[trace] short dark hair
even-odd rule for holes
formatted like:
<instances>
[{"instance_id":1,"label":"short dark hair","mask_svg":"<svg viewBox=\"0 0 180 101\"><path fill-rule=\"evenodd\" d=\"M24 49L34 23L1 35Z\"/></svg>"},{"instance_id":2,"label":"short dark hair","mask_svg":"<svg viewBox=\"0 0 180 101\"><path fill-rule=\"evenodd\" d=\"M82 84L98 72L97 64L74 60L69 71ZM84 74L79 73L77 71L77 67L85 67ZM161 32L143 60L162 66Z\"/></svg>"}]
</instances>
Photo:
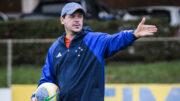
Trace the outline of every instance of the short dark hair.
<instances>
[{"instance_id":1,"label":"short dark hair","mask_svg":"<svg viewBox=\"0 0 180 101\"><path fill-rule=\"evenodd\" d=\"M65 14L61 17L65 18L66 14Z\"/></svg>"}]
</instances>

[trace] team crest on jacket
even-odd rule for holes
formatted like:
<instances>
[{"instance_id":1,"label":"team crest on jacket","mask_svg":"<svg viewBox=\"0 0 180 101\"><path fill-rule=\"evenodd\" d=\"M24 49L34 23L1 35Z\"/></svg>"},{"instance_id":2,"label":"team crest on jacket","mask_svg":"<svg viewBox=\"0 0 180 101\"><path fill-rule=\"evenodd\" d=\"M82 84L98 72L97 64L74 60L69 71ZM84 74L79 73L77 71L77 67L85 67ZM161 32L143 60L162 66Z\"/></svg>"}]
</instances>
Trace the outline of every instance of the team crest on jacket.
<instances>
[{"instance_id":1,"label":"team crest on jacket","mask_svg":"<svg viewBox=\"0 0 180 101\"><path fill-rule=\"evenodd\" d=\"M81 55L82 50L83 52L83 48L79 47L77 47L79 48L74 51L78 54L78 57L82 56Z\"/></svg>"}]
</instances>

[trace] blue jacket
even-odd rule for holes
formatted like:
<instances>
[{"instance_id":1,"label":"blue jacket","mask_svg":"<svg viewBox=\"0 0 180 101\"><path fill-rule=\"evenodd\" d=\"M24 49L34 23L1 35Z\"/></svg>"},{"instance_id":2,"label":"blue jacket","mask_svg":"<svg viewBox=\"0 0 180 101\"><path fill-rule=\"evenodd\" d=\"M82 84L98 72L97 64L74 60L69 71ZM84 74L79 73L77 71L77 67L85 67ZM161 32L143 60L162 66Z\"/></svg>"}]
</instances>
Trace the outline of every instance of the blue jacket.
<instances>
[{"instance_id":1,"label":"blue jacket","mask_svg":"<svg viewBox=\"0 0 180 101\"><path fill-rule=\"evenodd\" d=\"M124 30L119 33L111 35L103 33L98 32L94 32L88 27L83 27L83 30L74 37L70 44L69 50L66 46L64 39L65 38L65 34L64 34L60 37L59 37L57 41L53 43L48 52L46 62L42 70L42 76L39 82L38 86L43 83L46 82L52 82L58 85L60 90L60 101L104 101L105 76L104 71L104 59L113 55L118 51L126 48L133 43L135 39L133 35L133 30L128 31Z\"/></svg>"}]
</instances>

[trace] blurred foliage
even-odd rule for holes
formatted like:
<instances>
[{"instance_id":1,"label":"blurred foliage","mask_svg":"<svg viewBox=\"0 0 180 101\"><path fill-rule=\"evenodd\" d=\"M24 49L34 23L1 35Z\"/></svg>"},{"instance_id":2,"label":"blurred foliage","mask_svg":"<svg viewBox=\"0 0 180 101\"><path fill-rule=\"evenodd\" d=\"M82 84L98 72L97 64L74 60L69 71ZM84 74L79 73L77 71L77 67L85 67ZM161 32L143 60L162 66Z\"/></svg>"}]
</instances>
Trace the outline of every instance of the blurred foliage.
<instances>
[{"instance_id":1,"label":"blurred foliage","mask_svg":"<svg viewBox=\"0 0 180 101\"><path fill-rule=\"evenodd\" d=\"M55 38L59 36L61 32L62 34L64 31L63 27L61 26L59 21L57 19L53 19L51 20L20 20L15 21L1 22L0 25L0 38L3 39L9 38L16 39L22 39L41 38Z\"/></svg>"},{"instance_id":2,"label":"blurred foliage","mask_svg":"<svg viewBox=\"0 0 180 101\"><path fill-rule=\"evenodd\" d=\"M19 39L42 38L56 38L63 34L64 30L63 26L60 23L59 19L51 19L47 20L19 20L4 22L0 22L0 39L5 39L10 38L15 39ZM141 20L140 18L139 20L133 21L129 21L115 20L107 21L89 20L85 20L85 21L84 25L92 27L92 28L94 31L103 32L111 34L116 33L124 29L135 29L138 24ZM150 19L152 20L147 20L145 24L152 24L157 26L158 28L158 33L154 36L163 36L161 37L168 36L173 36L175 32L176 27L172 27L166 22L164 22L160 20L154 19Z\"/></svg>"},{"instance_id":3,"label":"blurred foliage","mask_svg":"<svg viewBox=\"0 0 180 101\"><path fill-rule=\"evenodd\" d=\"M116 55L113 56L108 59L106 59L106 62L107 64L111 62L129 61L130 62L137 61L141 61L149 63L150 62L162 61L162 60L166 61L180 59L180 53L179 55L180 49L180 41L178 42L169 42L163 41L165 42L135 42L133 46L131 46L126 50L119 51ZM132 51L134 52L131 52Z\"/></svg>"},{"instance_id":4,"label":"blurred foliage","mask_svg":"<svg viewBox=\"0 0 180 101\"><path fill-rule=\"evenodd\" d=\"M7 45L5 44L0 44L0 67L2 65L6 65L7 63L6 64L7 58Z\"/></svg>"},{"instance_id":5,"label":"blurred foliage","mask_svg":"<svg viewBox=\"0 0 180 101\"><path fill-rule=\"evenodd\" d=\"M0 39L18 39L47 38L57 38L64 33L64 29L62 25L60 24L59 19L50 19L48 20L21 20L4 22L0 22ZM106 59L106 63L113 61L139 61L150 62L162 60L165 60L180 59L180 53L179 55L180 47L180 42L148 42L150 43L144 42L136 42L133 46L135 52L132 54L129 53L129 50L125 50L121 51L114 56L108 59ZM44 64L45 59L47 52L49 48L52 43L36 44L38 43L29 44L25 43L27 44L13 44L13 65L26 64L33 64L37 65ZM85 26L89 26L96 32L103 32L111 34L119 32L124 29L135 29L138 24L141 20L140 18L139 20L133 21L128 21L116 20L108 21L86 20L84 23ZM152 24L157 26L158 28L158 32L153 36L156 37L161 37L174 36L174 33L177 28L178 27L173 27L169 26L167 22L164 22L160 20L154 19L150 20L147 20L145 24ZM6 54L7 49L6 44L0 44L0 66L2 65L6 65L6 58L7 52Z\"/></svg>"}]
</instances>

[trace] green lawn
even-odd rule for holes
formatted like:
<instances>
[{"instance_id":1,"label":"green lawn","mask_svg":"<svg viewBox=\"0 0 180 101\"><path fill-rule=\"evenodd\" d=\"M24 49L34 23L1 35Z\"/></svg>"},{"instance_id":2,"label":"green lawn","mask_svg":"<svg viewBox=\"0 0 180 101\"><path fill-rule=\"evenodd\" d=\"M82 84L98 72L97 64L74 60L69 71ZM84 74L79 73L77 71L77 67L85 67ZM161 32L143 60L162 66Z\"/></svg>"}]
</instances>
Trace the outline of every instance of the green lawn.
<instances>
[{"instance_id":1,"label":"green lawn","mask_svg":"<svg viewBox=\"0 0 180 101\"><path fill-rule=\"evenodd\" d=\"M106 68L106 82L111 83L147 83L180 83L180 60L176 61L166 62L160 62L148 64L137 63L133 64L109 64Z\"/></svg>"},{"instance_id":2,"label":"green lawn","mask_svg":"<svg viewBox=\"0 0 180 101\"><path fill-rule=\"evenodd\" d=\"M109 83L180 83L180 60L176 60L178 61L164 62L160 62L148 64L140 63L112 63L107 65L105 69L106 75L106 82ZM40 66L34 66L24 65L22 66L17 66L13 67L12 79L12 83L15 84L37 84L41 76L41 70ZM0 67L0 87L5 87L6 85L6 68L4 68Z\"/></svg>"},{"instance_id":3,"label":"green lawn","mask_svg":"<svg viewBox=\"0 0 180 101\"><path fill-rule=\"evenodd\" d=\"M22 66L17 66L13 67L12 74L12 83L15 84L35 84L33 83L37 84L41 76L41 70L40 66L34 66L24 65ZM5 87L7 83L5 82L7 82L6 79L7 75L6 77L6 68L0 68L0 87Z\"/></svg>"}]
</instances>

